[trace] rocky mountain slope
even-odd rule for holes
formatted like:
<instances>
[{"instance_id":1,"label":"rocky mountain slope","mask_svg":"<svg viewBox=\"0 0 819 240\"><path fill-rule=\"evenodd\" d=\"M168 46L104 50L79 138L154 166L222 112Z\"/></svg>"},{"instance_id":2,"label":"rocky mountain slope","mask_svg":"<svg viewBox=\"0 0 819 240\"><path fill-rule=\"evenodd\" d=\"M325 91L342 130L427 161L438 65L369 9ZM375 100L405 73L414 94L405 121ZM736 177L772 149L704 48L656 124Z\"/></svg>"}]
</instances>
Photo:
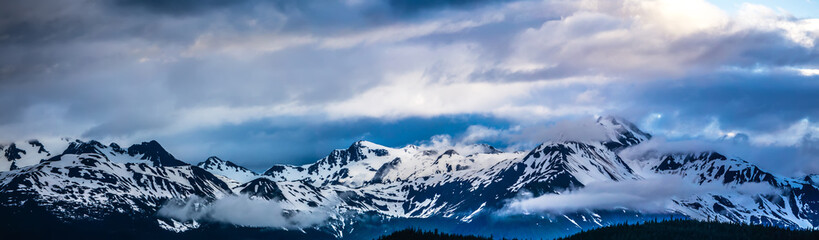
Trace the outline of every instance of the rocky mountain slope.
<instances>
[{"instance_id":1,"label":"rocky mountain slope","mask_svg":"<svg viewBox=\"0 0 819 240\"><path fill-rule=\"evenodd\" d=\"M115 143L104 145L96 141L63 140L42 142L35 140L2 145L0 163L0 207L28 206L42 209L68 222L78 219L101 219L109 215L155 218L160 227L173 231L184 231L196 228L204 219L176 219L155 214L168 200L203 199L203 205L231 196L274 202L292 222L300 213L327 214L327 219L318 224L287 226L291 228L310 228L331 233L338 237L350 236L361 223L361 216L371 216L392 221L399 219L434 219L466 224L495 216L512 202L524 196L529 198L572 193L592 184L638 182L660 176L680 177L687 183L704 188L719 186L737 191L704 191L688 196L675 196L662 214L683 216L695 219L768 224L791 227L813 228L819 224L819 191L814 177L794 179L771 174L743 160L714 152L692 153L663 153L640 159L624 159L618 152L652 137L625 120L606 116L596 122L606 130L606 139L599 141L547 141L526 152L504 152L482 143L450 150L411 145L401 148L392 148L365 141L356 142L346 149L335 150L315 163L300 166L275 165L260 175L231 162L212 157L194 166L177 159L153 140L123 148ZM569 232L626 221L646 219L641 210L617 207L612 209L586 209L582 211L529 213L540 217L532 223L549 225ZM739 191L750 186L775 189L764 193Z\"/></svg>"}]
</instances>

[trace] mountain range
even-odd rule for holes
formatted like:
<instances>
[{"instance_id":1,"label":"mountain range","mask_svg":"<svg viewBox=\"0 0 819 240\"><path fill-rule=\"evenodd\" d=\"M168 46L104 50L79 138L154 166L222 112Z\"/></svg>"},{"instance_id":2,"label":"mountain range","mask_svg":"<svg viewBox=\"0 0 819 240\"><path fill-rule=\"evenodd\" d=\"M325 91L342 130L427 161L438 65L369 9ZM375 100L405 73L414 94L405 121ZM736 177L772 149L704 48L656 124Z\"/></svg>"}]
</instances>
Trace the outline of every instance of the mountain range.
<instances>
[{"instance_id":1,"label":"mountain range","mask_svg":"<svg viewBox=\"0 0 819 240\"><path fill-rule=\"evenodd\" d=\"M347 148L334 150L325 157L306 165L273 165L262 174L214 156L194 165L177 159L154 140L123 148L119 144L67 139L48 141L29 140L0 145L0 207L6 219L29 219L34 225L39 217L53 217L58 224L102 222L115 218L127 225L131 219L155 231L182 234L213 228L254 228L307 234L318 233L323 237L352 239L369 238L407 227L433 227L456 232L511 237L546 237L563 236L594 227L658 218L678 218L772 225L806 229L819 227L819 177L790 178L773 174L728 153L706 152L649 152L636 157L623 155L623 151L653 138L633 124L617 117L600 117L596 122L605 132L605 138L597 140L554 140L542 143L528 151L505 152L486 144L474 144L442 149L438 147L410 145L400 148L393 148L366 141L355 142ZM691 189L685 193L671 192L664 201L629 200L624 204L616 204L616 195L608 195L614 186L639 190L644 184L674 178L670 183L685 185L666 187ZM609 196L613 205L583 205L581 200L590 199L606 203ZM6 222L5 226L21 226L25 224ZM271 218L256 217L255 212Z\"/></svg>"}]
</instances>

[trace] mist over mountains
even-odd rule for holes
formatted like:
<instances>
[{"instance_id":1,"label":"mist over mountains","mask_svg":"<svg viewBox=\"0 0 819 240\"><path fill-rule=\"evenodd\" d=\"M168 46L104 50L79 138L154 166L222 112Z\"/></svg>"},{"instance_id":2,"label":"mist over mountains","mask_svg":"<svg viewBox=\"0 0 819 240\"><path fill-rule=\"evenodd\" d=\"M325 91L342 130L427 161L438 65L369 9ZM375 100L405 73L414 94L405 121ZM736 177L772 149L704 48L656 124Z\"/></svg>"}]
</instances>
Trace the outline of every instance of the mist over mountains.
<instances>
[{"instance_id":1,"label":"mist over mountains","mask_svg":"<svg viewBox=\"0 0 819 240\"><path fill-rule=\"evenodd\" d=\"M367 141L357 141L345 149L337 149L313 163L299 166L274 164L265 172L256 172L214 156L194 165L178 160L155 140L126 147L94 141L67 140L44 142L34 140L4 144L0 177L0 199L4 213L37 222L37 218L52 218L61 225L118 220L114 228L130 229L139 226L155 233L181 237L228 228L237 231L285 231L306 238L372 238L384 233L409 227L434 227L456 232L511 237L559 237L587 229L621 223L673 217L810 229L819 224L819 177L814 175L792 178L771 173L728 153L659 147L652 136L626 120L614 117L600 117L592 122L580 124L586 129L569 128L528 151L506 152L486 144L442 144L416 145L394 148Z\"/></svg>"}]
</instances>

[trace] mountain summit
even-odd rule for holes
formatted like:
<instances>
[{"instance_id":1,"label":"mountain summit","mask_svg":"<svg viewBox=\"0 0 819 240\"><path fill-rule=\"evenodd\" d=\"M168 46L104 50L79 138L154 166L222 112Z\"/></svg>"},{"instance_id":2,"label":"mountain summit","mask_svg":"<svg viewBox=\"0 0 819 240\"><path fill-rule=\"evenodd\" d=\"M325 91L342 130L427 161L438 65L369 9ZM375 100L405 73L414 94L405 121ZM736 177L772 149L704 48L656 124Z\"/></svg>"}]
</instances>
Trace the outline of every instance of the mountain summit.
<instances>
[{"instance_id":1,"label":"mountain summit","mask_svg":"<svg viewBox=\"0 0 819 240\"><path fill-rule=\"evenodd\" d=\"M401 148L393 148L366 141L355 142L345 149L337 149L313 163L300 166L274 165L261 175L219 157L211 157L193 166L176 159L155 141L145 142L124 149L115 143L107 145L94 141L65 140L43 144L35 140L4 145L0 176L0 207L42 211L69 222L103 219L109 216L155 220L158 227L176 232L200 228L202 221L217 221L221 219L200 214L195 217L158 216L157 211L171 203L202 199L187 210L222 206L219 200L239 197L272 203L291 224L277 228L293 229L292 222L303 221L299 214L327 216L319 223L295 228L308 228L342 237L370 235L355 235L389 221L391 225L422 219L444 226L476 224L511 237L523 237L520 232L562 232L567 234L594 227L665 216L806 228L819 227L819 193L814 176L792 179L769 173L743 160L714 152L661 154L649 159L624 159L618 151L647 141L651 136L627 121L612 117L600 117L596 122L605 132L607 138L600 141L548 141L526 152L502 152L489 145L479 144L461 150L411 145ZM509 209L509 204L523 200L532 201L552 196L569 196L594 189L602 184L634 184L659 177L673 177L696 189L685 195L671 195L659 213L648 213L637 207L586 208L580 211L538 212L520 212L526 223L497 221L498 214ZM737 190L762 187L773 191L751 192ZM227 222L247 227L246 222ZM219 209L212 209L206 214L216 214Z\"/></svg>"},{"instance_id":2,"label":"mountain summit","mask_svg":"<svg viewBox=\"0 0 819 240\"><path fill-rule=\"evenodd\" d=\"M197 164L197 166L214 174L222 178L227 183L232 186L234 186L251 181L256 178L258 174L244 167L235 164L229 161L223 160L215 156L211 156L204 161Z\"/></svg>"}]
</instances>

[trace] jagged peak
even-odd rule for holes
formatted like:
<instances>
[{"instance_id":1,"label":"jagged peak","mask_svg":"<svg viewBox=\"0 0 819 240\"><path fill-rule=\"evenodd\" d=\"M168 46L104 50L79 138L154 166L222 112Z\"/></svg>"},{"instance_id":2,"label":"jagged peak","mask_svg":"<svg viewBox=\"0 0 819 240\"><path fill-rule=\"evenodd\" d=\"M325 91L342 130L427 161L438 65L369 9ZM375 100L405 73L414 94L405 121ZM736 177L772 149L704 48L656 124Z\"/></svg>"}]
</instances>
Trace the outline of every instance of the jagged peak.
<instances>
[{"instance_id":1,"label":"jagged peak","mask_svg":"<svg viewBox=\"0 0 819 240\"><path fill-rule=\"evenodd\" d=\"M291 169L297 172L302 172L306 169L302 166L298 166L286 164L275 164L266 170L262 175L271 176L276 176L276 174L279 174L289 169Z\"/></svg>"},{"instance_id":2,"label":"jagged peak","mask_svg":"<svg viewBox=\"0 0 819 240\"><path fill-rule=\"evenodd\" d=\"M359 140L352 144L348 149L354 149L354 148L358 149L362 148L375 149L388 149L388 147L369 141L365 140Z\"/></svg>"},{"instance_id":3,"label":"jagged peak","mask_svg":"<svg viewBox=\"0 0 819 240\"><path fill-rule=\"evenodd\" d=\"M458 152L453 149L448 149L442 154L437 157L436 162L441 159L445 157L445 156L450 158L454 156L455 155L459 155Z\"/></svg>"},{"instance_id":4,"label":"jagged peak","mask_svg":"<svg viewBox=\"0 0 819 240\"><path fill-rule=\"evenodd\" d=\"M659 163L652 169L660 171L678 169L683 167L686 165L699 162L706 163L718 160L723 161L729 160L726 156L714 151L703 151L705 152L691 153L682 153L684 152L666 154L659 157ZM733 158L729 158L733 161L751 166L753 165L744 160Z\"/></svg>"},{"instance_id":5,"label":"jagged peak","mask_svg":"<svg viewBox=\"0 0 819 240\"><path fill-rule=\"evenodd\" d=\"M483 147L485 151L481 152L482 153L487 154L491 154L502 153L504 152L498 149L493 146L489 145L490 144L480 143L482 144L478 144L478 146Z\"/></svg>"},{"instance_id":6,"label":"jagged peak","mask_svg":"<svg viewBox=\"0 0 819 240\"><path fill-rule=\"evenodd\" d=\"M21 158L20 153L25 154L27 153L23 150L18 148L17 147L15 143L11 143L5 150L4 155L7 159L8 160L13 160Z\"/></svg>"},{"instance_id":7,"label":"jagged peak","mask_svg":"<svg viewBox=\"0 0 819 240\"><path fill-rule=\"evenodd\" d=\"M333 165L338 164L344 165L350 162L360 161L367 158L368 153L373 153L377 156L381 156L388 155L391 148L380 145L364 140L360 140L352 144L346 149L335 149L327 156L312 165L319 164L329 164Z\"/></svg>"},{"instance_id":8,"label":"jagged peak","mask_svg":"<svg viewBox=\"0 0 819 240\"><path fill-rule=\"evenodd\" d=\"M804 176L803 180L807 182L812 185L819 185L819 174L810 174L805 176Z\"/></svg>"},{"instance_id":9,"label":"jagged peak","mask_svg":"<svg viewBox=\"0 0 819 240\"><path fill-rule=\"evenodd\" d=\"M155 140L151 140L147 142L142 142L139 144L133 144L135 145L146 146L160 148L165 149Z\"/></svg>"},{"instance_id":10,"label":"jagged peak","mask_svg":"<svg viewBox=\"0 0 819 240\"><path fill-rule=\"evenodd\" d=\"M603 116L597 118L596 122L601 125L606 129L608 138L610 140L604 141L604 145L608 148L614 150L620 149L638 144L645 141L649 140L652 136L638 128L635 124L623 118L614 116Z\"/></svg>"},{"instance_id":11,"label":"jagged peak","mask_svg":"<svg viewBox=\"0 0 819 240\"><path fill-rule=\"evenodd\" d=\"M718 160L726 160L729 158L722 154L715 151L704 151L700 152L681 152L664 154L662 158L667 158L675 156L679 156L686 157L698 160L705 160L709 161ZM745 162L744 160L736 159L738 161Z\"/></svg>"},{"instance_id":12,"label":"jagged peak","mask_svg":"<svg viewBox=\"0 0 819 240\"><path fill-rule=\"evenodd\" d=\"M260 177L240 185L236 188L240 189L240 193L253 197L260 198L268 200L277 199L282 200L286 200L283 192L276 182L272 180L265 177Z\"/></svg>"},{"instance_id":13,"label":"jagged peak","mask_svg":"<svg viewBox=\"0 0 819 240\"><path fill-rule=\"evenodd\" d=\"M93 153L97 154L101 153L101 149L107 148L106 146L99 142L95 140L91 140L87 142L82 141L77 139L77 140L72 141L62 154L74 154Z\"/></svg>"},{"instance_id":14,"label":"jagged peak","mask_svg":"<svg viewBox=\"0 0 819 240\"><path fill-rule=\"evenodd\" d=\"M541 154L545 154L554 152L559 154L568 155L574 153L573 149L581 145L585 145L585 143L574 141L547 141L537 146L528 153L524 158L524 160L528 159L532 157L536 158L540 158ZM575 146L568 146L573 145Z\"/></svg>"},{"instance_id":15,"label":"jagged peak","mask_svg":"<svg viewBox=\"0 0 819 240\"><path fill-rule=\"evenodd\" d=\"M207 170L218 169L223 169L223 167L225 167L237 169L244 171L250 172L254 172L244 167L236 164L230 161L223 160L220 158L216 156L210 156L204 161L197 164L197 166Z\"/></svg>"},{"instance_id":16,"label":"jagged peak","mask_svg":"<svg viewBox=\"0 0 819 240\"><path fill-rule=\"evenodd\" d=\"M143 142L139 144L135 144L127 148L127 154L131 156L142 155L142 160L148 160L152 162L154 166L184 166L188 164L177 159L163 148L156 140L152 140L147 142Z\"/></svg>"},{"instance_id":17,"label":"jagged peak","mask_svg":"<svg viewBox=\"0 0 819 240\"><path fill-rule=\"evenodd\" d=\"M204 161L197 164L196 163L197 166L202 168L207 169L210 167L226 165L226 161L223 160L215 156L210 156Z\"/></svg>"},{"instance_id":18,"label":"jagged peak","mask_svg":"<svg viewBox=\"0 0 819 240\"><path fill-rule=\"evenodd\" d=\"M650 139L652 136L638 128L633 122L629 121L624 118L610 115L611 116L606 116L598 117L596 121L599 124L603 126L608 130L612 131L617 131L622 133L627 132L632 132L637 136L647 138L645 139Z\"/></svg>"},{"instance_id":19,"label":"jagged peak","mask_svg":"<svg viewBox=\"0 0 819 240\"><path fill-rule=\"evenodd\" d=\"M587 142L571 140L564 140L560 141L547 141L542 143L535 148L554 147L573 147L587 145L595 145L598 143L594 142Z\"/></svg>"},{"instance_id":20,"label":"jagged peak","mask_svg":"<svg viewBox=\"0 0 819 240\"><path fill-rule=\"evenodd\" d=\"M121 146L116 143L113 143L113 142L109 144L109 147L116 153L121 154L125 154L127 151L121 147Z\"/></svg>"}]
</instances>

